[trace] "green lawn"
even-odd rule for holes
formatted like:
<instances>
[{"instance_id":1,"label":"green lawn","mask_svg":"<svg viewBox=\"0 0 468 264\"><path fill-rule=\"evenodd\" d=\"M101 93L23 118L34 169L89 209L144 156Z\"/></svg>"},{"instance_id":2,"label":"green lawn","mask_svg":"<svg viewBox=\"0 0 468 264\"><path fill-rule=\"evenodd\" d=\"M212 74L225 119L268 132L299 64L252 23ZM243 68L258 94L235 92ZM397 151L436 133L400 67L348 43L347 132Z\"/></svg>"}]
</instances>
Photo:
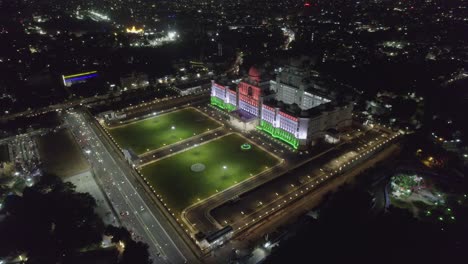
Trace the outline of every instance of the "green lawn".
<instances>
[{"instance_id":1,"label":"green lawn","mask_svg":"<svg viewBox=\"0 0 468 264\"><path fill-rule=\"evenodd\" d=\"M141 171L156 191L163 197L170 208L179 213L185 208L197 201L198 198L203 199L208 197L216 192L216 190L221 191L229 187L250 177L250 174L255 175L275 165L279 162L276 158L257 147L253 145L250 150L242 150L240 146L248 141L244 138L236 134L231 134L221 138L169 157L143 167ZM206 166L204 171L200 172L193 172L190 167L196 163L201 163ZM222 168L226 165L226 169Z\"/></svg>"},{"instance_id":2,"label":"green lawn","mask_svg":"<svg viewBox=\"0 0 468 264\"><path fill-rule=\"evenodd\" d=\"M158 116L115 128L108 128L109 132L122 149L131 149L138 155L151 150L157 149L166 145L169 145L205 132L209 129L215 129L221 125L194 109L190 108L185 109Z\"/></svg>"}]
</instances>

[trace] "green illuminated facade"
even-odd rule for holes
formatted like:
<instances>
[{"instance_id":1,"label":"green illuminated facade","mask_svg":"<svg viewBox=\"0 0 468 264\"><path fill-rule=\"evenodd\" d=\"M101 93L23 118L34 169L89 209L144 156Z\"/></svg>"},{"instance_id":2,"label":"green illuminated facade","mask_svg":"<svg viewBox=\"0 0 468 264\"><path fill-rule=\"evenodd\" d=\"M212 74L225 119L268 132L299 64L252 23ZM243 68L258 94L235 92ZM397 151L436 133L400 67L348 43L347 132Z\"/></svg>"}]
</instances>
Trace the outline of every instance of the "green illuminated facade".
<instances>
[{"instance_id":1,"label":"green illuminated facade","mask_svg":"<svg viewBox=\"0 0 468 264\"><path fill-rule=\"evenodd\" d=\"M292 134L280 128L276 128L270 123L266 121L262 120L261 120L260 124L257 128L266 132L269 134L273 137L281 140L289 144L295 149L297 149L299 145L299 140Z\"/></svg>"},{"instance_id":2,"label":"green illuminated facade","mask_svg":"<svg viewBox=\"0 0 468 264\"><path fill-rule=\"evenodd\" d=\"M264 131L273 137L283 141L290 145L295 149L297 149L299 145L299 140L293 134L286 131L280 128L275 127L270 123L264 120L260 120L260 126L257 127L257 129ZM234 104L226 103L221 99L215 96L211 96L211 105L213 105L228 112L236 110L237 108Z\"/></svg>"},{"instance_id":3,"label":"green illuminated facade","mask_svg":"<svg viewBox=\"0 0 468 264\"><path fill-rule=\"evenodd\" d=\"M232 104L228 103L226 103L221 99L217 97L213 96L211 96L211 104L229 112L236 110L236 106Z\"/></svg>"}]
</instances>

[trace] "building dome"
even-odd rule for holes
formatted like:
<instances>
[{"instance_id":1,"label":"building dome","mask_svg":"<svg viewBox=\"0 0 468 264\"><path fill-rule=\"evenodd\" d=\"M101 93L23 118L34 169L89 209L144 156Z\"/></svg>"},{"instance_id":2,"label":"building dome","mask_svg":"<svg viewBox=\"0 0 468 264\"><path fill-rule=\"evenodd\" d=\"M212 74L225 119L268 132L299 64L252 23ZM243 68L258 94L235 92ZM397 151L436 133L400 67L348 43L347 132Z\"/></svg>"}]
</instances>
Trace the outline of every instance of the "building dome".
<instances>
[{"instance_id":1,"label":"building dome","mask_svg":"<svg viewBox=\"0 0 468 264\"><path fill-rule=\"evenodd\" d=\"M250 67L248 74L250 80L256 82L260 82L260 76L261 78L260 70L254 66Z\"/></svg>"}]
</instances>

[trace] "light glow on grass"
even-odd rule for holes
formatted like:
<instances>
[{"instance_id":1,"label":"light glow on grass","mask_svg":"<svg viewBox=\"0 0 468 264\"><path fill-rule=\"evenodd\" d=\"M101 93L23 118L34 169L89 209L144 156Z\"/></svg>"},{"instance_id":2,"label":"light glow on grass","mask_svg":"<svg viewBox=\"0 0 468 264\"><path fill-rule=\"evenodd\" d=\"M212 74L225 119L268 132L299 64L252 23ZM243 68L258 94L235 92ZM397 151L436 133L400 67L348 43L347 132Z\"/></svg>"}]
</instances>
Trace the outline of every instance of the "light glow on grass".
<instances>
[{"instance_id":1,"label":"light glow on grass","mask_svg":"<svg viewBox=\"0 0 468 264\"><path fill-rule=\"evenodd\" d=\"M220 124L198 111L192 108L185 109L157 116L114 128L109 128L108 131L121 148L126 149L132 149L138 155L146 152L149 150L154 150L164 146L173 144L200 134L205 132L209 129L215 129L221 126Z\"/></svg>"},{"instance_id":2,"label":"light glow on grass","mask_svg":"<svg viewBox=\"0 0 468 264\"><path fill-rule=\"evenodd\" d=\"M251 174L255 175L279 163L279 160L256 146L252 146L251 150L247 152L240 149L239 146L246 141L244 137L236 134L231 134L169 157L160 160L142 167L142 174L161 196L165 198L170 208L176 211L180 212L191 204L199 199L204 199L216 193L216 191L221 192L227 188L250 177ZM201 163L205 165L205 170L198 172L192 172L191 166L197 163Z\"/></svg>"}]
</instances>

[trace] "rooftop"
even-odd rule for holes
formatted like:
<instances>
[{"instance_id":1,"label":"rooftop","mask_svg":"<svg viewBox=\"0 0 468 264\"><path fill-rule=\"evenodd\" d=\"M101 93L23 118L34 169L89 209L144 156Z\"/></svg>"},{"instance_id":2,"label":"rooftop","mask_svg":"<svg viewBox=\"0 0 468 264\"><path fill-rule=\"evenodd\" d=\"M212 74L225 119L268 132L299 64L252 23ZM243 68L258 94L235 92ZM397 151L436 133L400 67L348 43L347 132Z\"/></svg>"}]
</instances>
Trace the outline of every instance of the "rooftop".
<instances>
[{"instance_id":1,"label":"rooftop","mask_svg":"<svg viewBox=\"0 0 468 264\"><path fill-rule=\"evenodd\" d=\"M274 107L280 108L282 112L298 117L307 118L313 117L318 115L325 111L331 111L337 107L341 107L346 105L350 103L344 102L338 102L334 101L326 103L320 105L307 110L301 110L297 104L286 104L282 102L275 99L270 99L272 100L265 101L264 104L269 106Z\"/></svg>"},{"instance_id":2,"label":"rooftop","mask_svg":"<svg viewBox=\"0 0 468 264\"><path fill-rule=\"evenodd\" d=\"M227 226L210 234L206 236L206 238L207 242L211 243L218 239L219 238L233 231L233 229L231 226Z\"/></svg>"},{"instance_id":3,"label":"rooftop","mask_svg":"<svg viewBox=\"0 0 468 264\"><path fill-rule=\"evenodd\" d=\"M175 85L177 88L183 90L183 89L187 89L192 88L196 86L208 85L211 83L211 79L200 79L202 80L198 80L191 82L182 83Z\"/></svg>"}]
</instances>

